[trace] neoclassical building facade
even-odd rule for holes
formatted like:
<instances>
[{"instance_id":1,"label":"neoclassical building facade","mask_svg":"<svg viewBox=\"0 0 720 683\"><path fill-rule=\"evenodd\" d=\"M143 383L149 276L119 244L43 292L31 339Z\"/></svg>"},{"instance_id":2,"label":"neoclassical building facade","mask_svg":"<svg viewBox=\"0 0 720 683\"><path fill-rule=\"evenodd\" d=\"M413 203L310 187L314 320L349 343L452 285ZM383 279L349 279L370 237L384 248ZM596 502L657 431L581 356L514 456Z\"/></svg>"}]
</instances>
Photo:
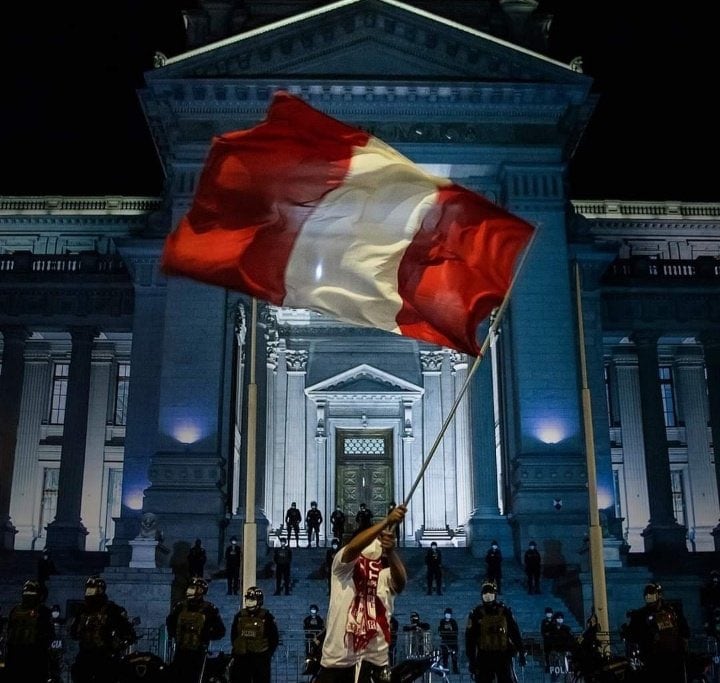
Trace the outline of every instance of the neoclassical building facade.
<instances>
[{"instance_id":1,"label":"neoclassical building facade","mask_svg":"<svg viewBox=\"0 0 720 683\"><path fill-rule=\"evenodd\" d=\"M110 550L115 565L127 564L142 512L156 513L167 545L202 537L215 565L230 534L242 536L246 514L248 430L256 432L254 494L259 546L274 545L291 501L304 512L315 500L327 518L337 504L352 517L362 501L378 515L407 497L431 447L438 446L411 499L402 534L404 544L467 546L480 555L494 537L518 557L532 537L551 566L581 565L590 504L602 510L607 567L621 566L623 553L701 553L715 550L719 478L713 448L720 434L720 205L573 201L566 195L566 164L595 106L589 78L563 64L481 32L394 2L361 0L320 9L178 55L147 74L141 100L168 177L164 197L0 197L0 323L2 334L0 477L0 519L3 547ZM277 89L286 89L338 119L371 131L424 167L484 194L537 226L537 237L521 270L496 339L461 396L474 357L379 331L352 327L304 310L279 309L260 302L255 330L247 296L160 273L163 239L188 208L212 135L258 124ZM588 501L585 418L593 425L598 500ZM592 411L587 419L581 398L580 312ZM250 366L257 367L257 411L249 411ZM456 400L457 408L440 441L434 444Z\"/></svg>"}]
</instances>

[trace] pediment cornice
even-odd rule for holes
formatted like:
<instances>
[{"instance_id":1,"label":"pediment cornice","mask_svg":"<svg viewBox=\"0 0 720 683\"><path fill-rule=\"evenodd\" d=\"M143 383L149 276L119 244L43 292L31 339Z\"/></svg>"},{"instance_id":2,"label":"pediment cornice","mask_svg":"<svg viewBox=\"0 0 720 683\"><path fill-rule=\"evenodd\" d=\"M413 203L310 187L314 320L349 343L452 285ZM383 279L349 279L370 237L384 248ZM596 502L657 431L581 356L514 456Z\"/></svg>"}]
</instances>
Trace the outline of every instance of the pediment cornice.
<instances>
[{"instance_id":1,"label":"pediment cornice","mask_svg":"<svg viewBox=\"0 0 720 683\"><path fill-rule=\"evenodd\" d=\"M378 369L368 364L362 364L306 388L305 392L309 399L319 394L355 393L359 391L363 393L374 392L404 393L418 397L424 393L424 389L412 383Z\"/></svg>"},{"instance_id":2,"label":"pediment cornice","mask_svg":"<svg viewBox=\"0 0 720 683\"><path fill-rule=\"evenodd\" d=\"M393 0L344 0L197 49L168 60L163 67L148 75L149 82L158 78L246 78L305 74L375 76L386 76L389 67L397 75L439 78L462 78L502 82L567 82L589 81L564 64L511 44L479 31Z\"/></svg>"}]
</instances>

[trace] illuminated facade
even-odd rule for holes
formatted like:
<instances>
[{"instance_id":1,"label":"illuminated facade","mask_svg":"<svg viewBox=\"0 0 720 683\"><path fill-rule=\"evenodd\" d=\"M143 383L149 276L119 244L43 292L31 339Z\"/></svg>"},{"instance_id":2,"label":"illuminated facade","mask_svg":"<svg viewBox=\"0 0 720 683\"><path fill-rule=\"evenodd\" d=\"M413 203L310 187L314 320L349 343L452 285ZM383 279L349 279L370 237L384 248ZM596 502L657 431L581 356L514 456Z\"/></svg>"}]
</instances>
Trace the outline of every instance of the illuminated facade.
<instances>
[{"instance_id":1,"label":"illuminated facade","mask_svg":"<svg viewBox=\"0 0 720 683\"><path fill-rule=\"evenodd\" d=\"M243 533L250 305L243 295L158 273L163 238L187 209L212 134L260 122L273 90L285 87L337 119L368 129L423 166L480 192L537 225L538 234L514 290L496 345L480 366L413 499L403 533L404 543L467 546L480 555L494 537L518 556L533 537L557 571L583 564L588 505L574 266L579 263L598 484L608 568L621 567L623 553L711 551L718 517L718 479L711 446L720 438L720 306L719 302L720 206L569 201L564 189L567 157L593 110L589 79L560 63L406 7L370 0L319 11L182 55L148 74L141 98L169 179L165 198L3 198L0 208L0 323L2 331L0 482L0 512L5 547L111 549L115 565L128 564L142 511L156 513L169 548L201 536L215 565L229 535ZM256 495L260 546L273 545L291 500L305 513L314 499L327 517L338 503L351 515L362 501L378 515L406 496L468 372L472 357L377 331L350 327L314 314L260 305L256 354L259 392Z\"/></svg>"}]
</instances>

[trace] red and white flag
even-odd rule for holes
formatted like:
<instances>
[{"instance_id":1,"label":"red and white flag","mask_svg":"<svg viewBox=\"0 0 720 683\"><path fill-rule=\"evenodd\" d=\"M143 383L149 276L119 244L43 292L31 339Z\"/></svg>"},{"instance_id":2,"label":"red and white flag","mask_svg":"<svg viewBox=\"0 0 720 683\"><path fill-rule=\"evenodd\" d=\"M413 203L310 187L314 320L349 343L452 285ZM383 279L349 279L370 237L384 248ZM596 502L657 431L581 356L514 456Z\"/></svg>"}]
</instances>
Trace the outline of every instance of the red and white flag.
<instances>
[{"instance_id":1,"label":"red and white flag","mask_svg":"<svg viewBox=\"0 0 720 683\"><path fill-rule=\"evenodd\" d=\"M375 327L477 355L480 350L476 334L478 325L506 297L517 257L532 236L533 226L479 195L444 178L432 176L379 139L328 116L286 92L275 94L265 120L255 127L214 137L190 210L166 240L162 260L162 271L241 291L279 306L311 309L348 323Z\"/></svg>"}]
</instances>

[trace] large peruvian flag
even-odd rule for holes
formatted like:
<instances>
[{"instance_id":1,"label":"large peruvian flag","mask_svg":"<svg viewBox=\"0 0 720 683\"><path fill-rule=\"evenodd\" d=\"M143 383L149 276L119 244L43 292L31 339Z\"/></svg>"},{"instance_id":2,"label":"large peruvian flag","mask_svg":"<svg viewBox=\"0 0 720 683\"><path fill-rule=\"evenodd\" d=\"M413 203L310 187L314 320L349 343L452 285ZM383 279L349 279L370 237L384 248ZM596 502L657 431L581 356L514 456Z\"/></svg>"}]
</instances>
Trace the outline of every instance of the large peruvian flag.
<instances>
[{"instance_id":1,"label":"large peruvian flag","mask_svg":"<svg viewBox=\"0 0 720 683\"><path fill-rule=\"evenodd\" d=\"M255 127L218 136L213 142L190 210L166 241L162 261L163 271L238 290L280 306L312 309L349 323L379 328L478 355L480 348L476 334L479 323L502 301L510 285L516 259L531 237L534 227L474 192L426 172L379 139L325 115L288 93L276 93L264 121Z\"/></svg>"}]
</instances>

